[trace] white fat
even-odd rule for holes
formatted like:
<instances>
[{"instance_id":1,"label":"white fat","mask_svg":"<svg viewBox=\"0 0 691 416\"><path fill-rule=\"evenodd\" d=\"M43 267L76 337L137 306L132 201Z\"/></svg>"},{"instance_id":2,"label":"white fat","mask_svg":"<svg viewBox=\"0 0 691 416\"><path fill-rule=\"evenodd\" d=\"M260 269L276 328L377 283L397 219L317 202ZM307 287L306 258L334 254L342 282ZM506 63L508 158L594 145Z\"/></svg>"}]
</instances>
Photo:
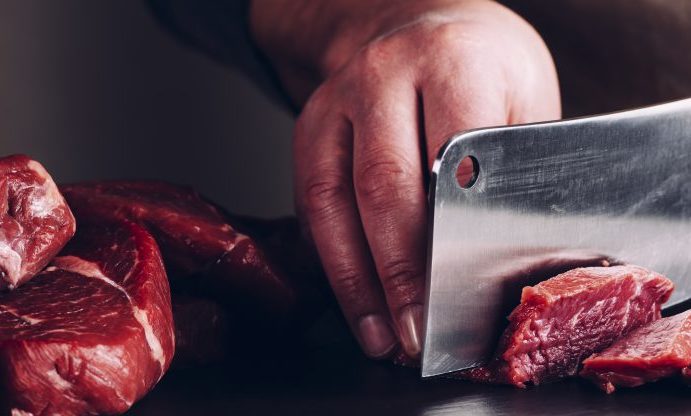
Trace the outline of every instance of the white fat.
<instances>
[{"instance_id":1,"label":"white fat","mask_svg":"<svg viewBox=\"0 0 691 416\"><path fill-rule=\"evenodd\" d=\"M34 325L44 321L42 319L34 318L28 315L24 315L20 314L17 310L6 305L0 305L0 312L5 312L21 320L30 325Z\"/></svg>"},{"instance_id":2,"label":"white fat","mask_svg":"<svg viewBox=\"0 0 691 416\"><path fill-rule=\"evenodd\" d=\"M628 323L629 315L631 304L631 300L628 300L626 304L626 308L623 315L623 319L621 323L621 328L624 329L627 327Z\"/></svg>"},{"instance_id":3,"label":"white fat","mask_svg":"<svg viewBox=\"0 0 691 416\"><path fill-rule=\"evenodd\" d=\"M81 350L86 360L91 360L107 364L106 371L104 372L101 367L94 368L90 368L91 376L97 378L102 384L110 383L108 375L108 369L116 369L121 368L124 373L124 377L129 377L129 369L126 367L122 367L122 361L119 353L114 353L112 348L101 345L98 345L93 348ZM111 390L121 402L125 403L128 409L133 403L133 399L125 397L120 389L115 388Z\"/></svg>"},{"instance_id":4,"label":"white fat","mask_svg":"<svg viewBox=\"0 0 691 416\"><path fill-rule=\"evenodd\" d=\"M45 373L46 377L50 382L52 386L62 391L66 391L72 388L72 384L66 380L58 374L56 369L54 368Z\"/></svg>"},{"instance_id":5,"label":"white fat","mask_svg":"<svg viewBox=\"0 0 691 416\"><path fill-rule=\"evenodd\" d=\"M34 414L33 413L22 410L21 409L13 408L11 411L11 416L34 416Z\"/></svg>"},{"instance_id":6,"label":"white fat","mask_svg":"<svg viewBox=\"0 0 691 416\"><path fill-rule=\"evenodd\" d=\"M30 317L30 316L25 315L21 317L23 318L22 319L27 322L31 325L34 325L42 322L45 320Z\"/></svg>"},{"instance_id":7,"label":"white fat","mask_svg":"<svg viewBox=\"0 0 691 416\"><path fill-rule=\"evenodd\" d=\"M632 294L632 298L637 298L641 295L642 289L643 284L639 281L636 281L635 284L635 290L633 296Z\"/></svg>"},{"instance_id":8,"label":"white fat","mask_svg":"<svg viewBox=\"0 0 691 416\"><path fill-rule=\"evenodd\" d=\"M233 234L234 240L226 242L224 249L227 253L231 251L240 243L245 240L249 240L249 236L236 232ZM229 225L225 224L220 229L228 232L233 231Z\"/></svg>"},{"instance_id":9,"label":"white fat","mask_svg":"<svg viewBox=\"0 0 691 416\"><path fill-rule=\"evenodd\" d=\"M75 256L61 256L53 259L52 266L70 272L102 280L105 282L121 291L127 295L123 288L103 274L99 266L95 263L87 261Z\"/></svg>"},{"instance_id":10,"label":"white fat","mask_svg":"<svg viewBox=\"0 0 691 416\"><path fill-rule=\"evenodd\" d=\"M38 217L45 217L51 214L53 210L60 207L64 202L63 198L51 177L41 164L33 160L27 163L27 167L35 172L39 176L43 178L44 182L40 185L41 197L32 197L30 207L33 216Z\"/></svg>"},{"instance_id":11,"label":"white fat","mask_svg":"<svg viewBox=\"0 0 691 416\"><path fill-rule=\"evenodd\" d=\"M137 267L139 263L139 251L135 251L136 256L133 263L133 264L130 268L126 276L122 279L123 284L127 283L132 275L134 271Z\"/></svg>"},{"instance_id":12,"label":"white fat","mask_svg":"<svg viewBox=\"0 0 691 416\"><path fill-rule=\"evenodd\" d=\"M579 321L580 317L584 310L584 308L580 308L572 317L569 322L569 324L571 328L575 328L577 325Z\"/></svg>"},{"instance_id":13,"label":"white fat","mask_svg":"<svg viewBox=\"0 0 691 416\"><path fill-rule=\"evenodd\" d=\"M19 253L16 251L9 245L5 242L0 242L0 264L3 264L5 269L6 275L5 277L11 289L17 284L21 274L22 259Z\"/></svg>"},{"instance_id":14,"label":"white fat","mask_svg":"<svg viewBox=\"0 0 691 416\"><path fill-rule=\"evenodd\" d=\"M83 351L84 356L88 357L93 359L95 356L97 361L107 363L108 366L112 368L117 368L121 366L121 362L120 358L112 353L112 348L101 345L98 345L90 349Z\"/></svg>"},{"instance_id":15,"label":"white fat","mask_svg":"<svg viewBox=\"0 0 691 416\"><path fill-rule=\"evenodd\" d=\"M100 280L119 290L126 297L132 308L133 315L142 328L153 359L159 363L162 369L161 376L162 376L165 363L165 357L161 343L154 333L153 328L149 321L148 316L145 311L135 306L130 296L124 288L103 274L99 266L92 262L87 261L75 256L62 256L54 259L52 264L64 270Z\"/></svg>"},{"instance_id":16,"label":"white fat","mask_svg":"<svg viewBox=\"0 0 691 416\"><path fill-rule=\"evenodd\" d=\"M150 323L146 311L140 309L133 305L133 310L135 318L143 328L147 343L151 352L152 358L160 364L162 370L163 370L165 363L165 356L160 341L156 336ZM163 371L160 375L163 376Z\"/></svg>"}]
</instances>

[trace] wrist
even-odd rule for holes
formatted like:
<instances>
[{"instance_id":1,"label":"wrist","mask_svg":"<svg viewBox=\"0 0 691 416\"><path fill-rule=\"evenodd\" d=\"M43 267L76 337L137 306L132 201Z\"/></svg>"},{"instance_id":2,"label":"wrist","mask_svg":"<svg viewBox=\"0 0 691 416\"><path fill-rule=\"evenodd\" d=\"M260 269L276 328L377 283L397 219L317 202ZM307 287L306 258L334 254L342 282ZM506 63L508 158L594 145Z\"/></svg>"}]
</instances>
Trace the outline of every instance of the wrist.
<instances>
[{"instance_id":1,"label":"wrist","mask_svg":"<svg viewBox=\"0 0 691 416\"><path fill-rule=\"evenodd\" d=\"M326 28L333 25L336 13L333 9L340 1L317 0L250 0L249 26L252 39L274 68L287 92L298 105L305 101L309 92L317 86L321 79L319 65L320 57L331 41L332 33Z\"/></svg>"},{"instance_id":2,"label":"wrist","mask_svg":"<svg viewBox=\"0 0 691 416\"><path fill-rule=\"evenodd\" d=\"M393 2L389 0L250 0L250 31L255 43L271 62L287 92L300 107L309 95L322 81L345 65L360 49L372 40L431 15L450 17L463 15L468 5L483 3L494 3L494 0L401 0Z\"/></svg>"}]
</instances>

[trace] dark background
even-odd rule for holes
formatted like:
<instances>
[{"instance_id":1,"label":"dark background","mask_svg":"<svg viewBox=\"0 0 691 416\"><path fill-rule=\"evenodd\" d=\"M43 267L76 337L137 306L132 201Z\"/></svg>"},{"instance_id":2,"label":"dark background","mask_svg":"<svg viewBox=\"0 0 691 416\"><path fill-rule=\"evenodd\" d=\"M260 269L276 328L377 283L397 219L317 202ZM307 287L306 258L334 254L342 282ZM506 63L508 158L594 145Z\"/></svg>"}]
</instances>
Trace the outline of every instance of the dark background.
<instances>
[{"instance_id":1,"label":"dark background","mask_svg":"<svg viewBox=\"0 0 691 416\"><path fill-rule=\"evenodd\" d=\"M111 178L155 178L190 184L234 212L266 216L291 213L290 149L291 115L274 105L240 75L183 46L157 24L142 0L0 0L0 155L18 152L28 153L45 164L59 182ZM287 359L280 363L268 362L242 374L235 366L205 373L172 371L160 385L131 411L136 415L241 414L418 415L545 415L688 414L688 389L670 381L606 396L584 381L575 380L522 390L441 380L421 382L417 371L367 360L350 344L350 350L325 349L302 357L282 357L282 346L276 346L276 356ZM506 0L538 27L554 54L563 84L566 114L579 115L647 104L691 95L691 28L691 0L641 0L629 8L630 0Z\"/></svg>"},{"instance_id":2,"label":"dark background","mask_svg":"<svg viewBox=\"0 0 691 416\"><path fill-rule=\"evenodd\" d=\"M293 121L290 114L262 95L257 88L232 68L225 67L181 44L157 23L143 0L96 1L88 0L0 0L0 155L24 152L43 162L58 182L114 178L152 178L191 185L233 212L270 217L292 212L290 139ZM537 27L553 53L561 81L565 117L618 110L691 96L691 28L691 0L670 1L642 0L632 7L628 1L574 0L502 0Z\"/></svg>"},{"instance_id":3,"label":"dark background","mask_svg":"<svg viewBox=\"0 0 691 416\"><path fill-rule=\"evenodd\" d=\"M264 216L274 216L293 212L290 170L290 139L293 119L288 112L271 103L239 74L178 43L174 37L161 28L142 1L42 0L0 0L0 154L27 153L43 163L59 182L112 178L154 178L189 184L234 212Z\"/></svg>"}]
</instances>

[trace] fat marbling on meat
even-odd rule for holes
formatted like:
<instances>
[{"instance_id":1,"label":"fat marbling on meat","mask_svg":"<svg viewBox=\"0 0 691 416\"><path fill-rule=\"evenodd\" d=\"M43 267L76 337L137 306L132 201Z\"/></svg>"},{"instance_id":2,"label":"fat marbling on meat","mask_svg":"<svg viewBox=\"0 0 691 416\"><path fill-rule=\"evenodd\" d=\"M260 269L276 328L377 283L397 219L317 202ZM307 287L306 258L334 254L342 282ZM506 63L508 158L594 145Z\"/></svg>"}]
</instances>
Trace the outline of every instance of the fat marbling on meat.
<instances>
[{"instance_id":1,"label":"fat marbling on meat","mask_svg":"<svg viewBox=\"0 0 691 416\"><path fill-rule=\"evenodd\" d=\"M687 380L691 361L691 311L686 311L677 315L656 320L633 331L615 342L606 349L587 358L583 363L583 368L580 375L592 381L607 393L613 393L617 387L635 387L667 377L681 376Z\"/></svg>"},{"instance_id":2,"label":"fat marbling on meat","mask_svg":"<svg viewBox=\"0 0 691 416\"><path fill-rule=\"evenodd\" d=\"M210 298L240 313L251 313L253 321L258 322L262 318L274 328L280 321L295 320L297 315L304 315L304 306L317 304L321 294L313 288L321 276L314 260L299 239L299 230L294 220L265 221L247 218L231 217L190 188L157 181L105 181L62 185L61 189L80 224L98 224L104 221L124 219L138 223L148 229L159 244L174 292Z\"/></svg>"},{"instance_id":3,"label":"fat marbling on meat","mask_svg":"<svg viewBox=\"0 0 691 416\"><path fill-rule=\"evenodd\" d=\"M502 335L495 356L486 366L464 371L456 375L461 378L481 382L508 384L523 387L528 384L538 384L577 374L582 359L603 349L622 336L647 323L660 318L661 305L668 300L673 289L673 283L666 277L638 266L625 265L621 266L577 268L523 289L520 305L515 308L509 317L509 325Z\"/></svg>"},{"instance_id":4,"label":"fat marbling on meat","mask_svg":"<svg viewBox=\"0 0 691 416\"><path fill-rule=\"evenodd\" d=\"M23 155L14 155L0 159L0 289L12 289L24 283L44 268L75 233L75 220L70 210L51 177L41 164Z\"/></svg>"},{"instance_id":5,"label":"fat marbling on meat","mask_svg":"<svg viewBox=\"0 0 691 416\"><path fill-rule=\"evenodd\" d=\"M161 250L173 293L173 304L178 340L175 364L183 366L208 364L240 355L273 353L275 342L296 346L303 340L306 329L326 306L330 293L315 251L302 237L297 220L290 217L268 220L230 215L201 196L191 188L157 181L106 181L61 185L61 189L80 224L98 224L114 220L129 220L144 226L152 233ZM253 343L231 342L241 333L243 339L253 339Z\"/></svg>"},{"instance_id":6,"label":"fat marbling on meat","mask_svg":"<svg viewBox=\"0 0 691 416\"><path fill-rule=\"evenodd\" d=\"M136 224L123 222L106 226L80 227L76 236L45 270L17 289L0 295L0 400L17 415L63 415L121 414L153 388L168 368L174 353L174 334L169 288L161 257L154 239L146 230Z\"/></svg>"}]
</instances>

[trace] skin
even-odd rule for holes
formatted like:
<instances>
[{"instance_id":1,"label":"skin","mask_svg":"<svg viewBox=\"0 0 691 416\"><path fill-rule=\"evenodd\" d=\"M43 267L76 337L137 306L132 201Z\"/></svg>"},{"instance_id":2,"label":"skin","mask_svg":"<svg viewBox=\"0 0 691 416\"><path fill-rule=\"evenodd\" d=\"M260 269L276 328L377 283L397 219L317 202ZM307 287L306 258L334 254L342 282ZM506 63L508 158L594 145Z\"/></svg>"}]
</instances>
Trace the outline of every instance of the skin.
<instances>
[{"instance_id":1,"label":"skin","mask_svg":"<svg viewBox=\"0 0 691 416\"><path fill-rule=\"evenodd\" d=\"M473 128L556 119L560 117L559 87L552 59L540 37L523 19L499 4L488 0L431 1L427 0L252 0L250 11L250 28L255 41L271 63L286 92L301 111L294 132L294 174L296 207L306 232L314 242L345 317L366 355L375 358L387 357L399 343L410 358L419 357L426 254L427 178L437 152L452 133Z\"/></svg>"}]
</instances>

